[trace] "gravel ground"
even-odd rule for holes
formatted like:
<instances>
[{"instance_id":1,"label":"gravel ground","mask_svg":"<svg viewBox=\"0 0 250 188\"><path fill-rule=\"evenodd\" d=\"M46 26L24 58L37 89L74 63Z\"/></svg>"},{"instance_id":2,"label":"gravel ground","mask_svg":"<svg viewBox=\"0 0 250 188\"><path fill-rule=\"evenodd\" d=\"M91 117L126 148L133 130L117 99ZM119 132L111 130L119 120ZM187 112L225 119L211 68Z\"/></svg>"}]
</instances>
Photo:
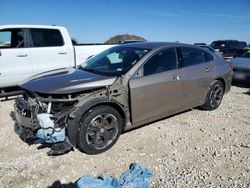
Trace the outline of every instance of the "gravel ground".
<instances>
[{"instance_id":1,"label":"gravel ground","mask_svg":"<svg viewBox=\"0 0 250 188\"><path fill-rule=\"evenodd\" d=\"M65 155L56 157L50 157L46 155L48 148L37 150L38 145L29 146L20 140L13 130L13 122L9 114L13 109L13 101L0 102L0 187L50 187L58 180L63 184L67 185L68 183L76 181L80 176L87 175L98 176L107 175L119 177L122 173L128 170L129 166L132 162L136 162L152 170L154 175L150 186L155 188L165 187L250 187L250 91L247 89L232 87L231 92L225 96L222 104L216 111L202 111L194 109L121 135L115 146L105 153L93 156L84 154L76 150Z\"/></svg>"}]
</instances>

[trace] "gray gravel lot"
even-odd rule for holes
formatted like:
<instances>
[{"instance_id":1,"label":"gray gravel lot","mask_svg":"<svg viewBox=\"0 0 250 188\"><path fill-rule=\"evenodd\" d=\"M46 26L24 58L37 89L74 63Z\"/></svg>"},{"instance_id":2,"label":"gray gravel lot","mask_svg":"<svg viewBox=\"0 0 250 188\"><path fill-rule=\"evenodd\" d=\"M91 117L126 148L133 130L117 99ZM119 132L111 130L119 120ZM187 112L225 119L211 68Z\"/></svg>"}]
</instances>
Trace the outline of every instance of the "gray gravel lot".
<instances>
[{"instance_id":1,"label":"gray gravel lot","mask_svg":"<svg viewBox=\"0 0 250 188\"><path fill-rule=\"evenodd\" d=\"M120 138L113 148L102 154L91 156L80 152L76 150L65 155L56 157L50 157L46 155L48 148L37 150L38 145L29 146L20 140L13 130L13 122L9 114L13 109L13 101L0 102L0 187L48 187L58 180L63 184L67 184L76 180L83 175L91 175L95 176L110 175L118 177L122 173L128 170L129 166L132 162L136 162L152 170L154 174L150 187L250 187L250 93L248 89L233 87L231 92L225 96L222 104L216 111L202 111L194 109L146 126L124 134Z\"/></svg>"}]
</instances>

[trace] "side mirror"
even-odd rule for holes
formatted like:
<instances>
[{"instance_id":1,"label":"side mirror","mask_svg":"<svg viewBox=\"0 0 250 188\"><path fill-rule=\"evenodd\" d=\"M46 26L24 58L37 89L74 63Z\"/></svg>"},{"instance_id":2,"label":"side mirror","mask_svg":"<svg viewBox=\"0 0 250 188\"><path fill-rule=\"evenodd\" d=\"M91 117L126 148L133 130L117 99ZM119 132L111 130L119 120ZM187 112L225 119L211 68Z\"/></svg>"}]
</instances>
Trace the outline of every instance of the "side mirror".
<instances>
[{"instance_id":1,"label":"side mirror","mask_svg":"<svg viewBox=\"0 0 250 188\"><path fill-rule=\"evenodd\" d=\"M133 77L133 79L142 77L143 75L143 68L140 68L140 69L136 71Z\"/></svg>"}]
</instances>

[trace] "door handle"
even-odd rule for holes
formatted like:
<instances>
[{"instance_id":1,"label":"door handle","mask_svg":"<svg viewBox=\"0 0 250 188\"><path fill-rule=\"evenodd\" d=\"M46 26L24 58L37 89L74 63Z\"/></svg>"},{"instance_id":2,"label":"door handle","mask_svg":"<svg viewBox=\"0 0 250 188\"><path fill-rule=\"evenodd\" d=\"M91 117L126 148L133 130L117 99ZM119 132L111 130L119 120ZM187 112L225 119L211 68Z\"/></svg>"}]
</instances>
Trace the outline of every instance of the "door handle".
<instances>
[{"instance_id":1,"label":"door handle","mask_svg":"<svg viewBox=\"0 0 250 188\"><path fill-rule=\"evenodd\" d=\"M206 72L210 72L210 68L206 68L205 70Z\"/></svg>"},{"instance_id":2,"label":"door handle","mask_svg":"<svg viewBox=\"0 0 250 188\"><path fill-rule=\"evenodd\" d=\"M61 51L57 53L61 55L67 54L67 52L65 51Z\"/></svg>"},{"instance_id":3,"label":"door handle","mask_svg":"<svg viewBox=\"0 0 250 188\"><path fill-rule=\"evenodd\" d=\"M27 57L29 55L27 54L18 54L15 56L20 57Z\"/></svg>"}]
</instances>

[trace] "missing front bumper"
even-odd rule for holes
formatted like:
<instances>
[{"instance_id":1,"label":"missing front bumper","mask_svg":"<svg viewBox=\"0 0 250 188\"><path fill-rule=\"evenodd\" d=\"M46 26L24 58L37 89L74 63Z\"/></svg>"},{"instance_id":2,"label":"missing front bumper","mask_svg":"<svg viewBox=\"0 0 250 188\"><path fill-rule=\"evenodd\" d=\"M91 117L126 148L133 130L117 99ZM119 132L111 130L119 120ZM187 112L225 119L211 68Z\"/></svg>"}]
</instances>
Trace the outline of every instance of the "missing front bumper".
<instances>
[{"instance_id":1,"label":"missing front bumper","mask_svg":"<svg viewBox=\"0 0 250 188\"><path fill-rule=\"evenodd\" d=\"M56 126L53 120L54 118L52 114L45 113L39 112L40 106L32 100L26 100L22 98L18 98L16 99L14 116L15 122L14 130L19 136L22 140L29 144L35 144L39 143L44 144L51 144L51 149L48 153L48 155L60 155L68 152L73 149L72 145L68 142L66 138L65 127Z\"/></svg>"}]
</instances>

